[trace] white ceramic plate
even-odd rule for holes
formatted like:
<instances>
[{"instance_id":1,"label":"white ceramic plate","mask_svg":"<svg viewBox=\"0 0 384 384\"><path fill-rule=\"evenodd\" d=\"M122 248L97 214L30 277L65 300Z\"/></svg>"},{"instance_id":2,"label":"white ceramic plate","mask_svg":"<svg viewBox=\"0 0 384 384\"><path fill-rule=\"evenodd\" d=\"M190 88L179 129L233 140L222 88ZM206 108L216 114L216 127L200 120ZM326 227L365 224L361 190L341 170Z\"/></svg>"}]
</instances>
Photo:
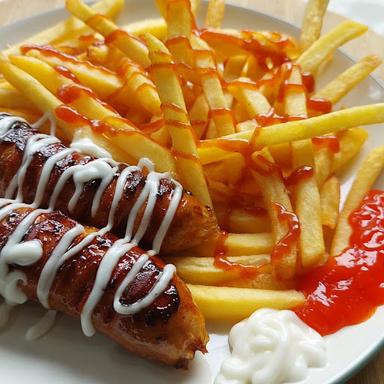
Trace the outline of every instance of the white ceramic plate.
<instances>
[{"instance_id":1,"label":"white ceramic plate","mask_svg":"<svg viewBox=\"0 0 384 384\"><path fill-rule=\"evenodd\" d=\"M27 342L24 337L25 331L39 319L44 311L36 305L29 304L17 310L10 324L0 335L0 382L38 384L50 382L57 384L102 384L125 383L166 384L211 384L224 357L228 355L227 336L228 328L212 324L208 325L211 337L208 347L209 352L206 356L198 355L186 373L148 362L128 353L101 334L87 340L80 330L80 323L62 316L52 331L42 339L34 342ZM381 307L373 317L363 324L346 328L327 338L329 362L326 368L311 370L310 376L300 384L318 384L342 382L359 369L384 344L384 307ZM231 27L275 30L297 35L297 28L265 15L234 6L228 6L224 25ZM65 10L58 10L30 18L0 29L0 48L23 39L67 17ZM342 105L349 106L384 101L384 90L373 78L369 78L344 99ZM159 16L152 2L141 0L127 1L126 11L119 21L123 23ZM337 52L333 63L324 73L319 83L323 83L334 77L351 64L351 59ZM362 156L375 146L384 143L383 127L369 127L370 135ZM344 197L348 190L359 159L346 175L343 181L342 193ZM384 187L384 177L379 181L378 186Z\"/></svg>"}]
</instances>

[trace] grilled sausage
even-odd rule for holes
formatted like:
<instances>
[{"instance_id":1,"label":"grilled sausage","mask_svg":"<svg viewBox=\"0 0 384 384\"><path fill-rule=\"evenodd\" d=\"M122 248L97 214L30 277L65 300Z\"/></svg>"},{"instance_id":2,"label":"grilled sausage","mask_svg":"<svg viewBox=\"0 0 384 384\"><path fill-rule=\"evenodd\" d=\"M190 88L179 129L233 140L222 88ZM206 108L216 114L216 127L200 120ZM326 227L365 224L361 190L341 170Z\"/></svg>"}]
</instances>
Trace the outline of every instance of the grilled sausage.
<instances>
[{"instance_id":1,"label":"grilled sausage","mask_svg":"<svg viewBox=\"0 0 384 384\"><path fill-rule=\"evenodd\" d=\"M209 207L205 207L193 196L184 190L161 247L161 252L174 252L195 246L207 239L217 230L217 224L213 214ZM69 204L75 192L76 188L73 177L68 179L56 200L55 208L84 224L103 228L107 223L113 196L118 178L128 165L118 164L115 173L103 192L97 211L92 214L92 204L102 181L96 179L86 182L83 186L74 209L69 209ZM20 169L28 140L39 133L25 122L17 120L11 123L8 129L0 138L0 196L4 196L11 182ZM111 232L120 237L124 237L128 217L146 185L148 174L144 169L134 169L127 177L114 219L113 226ZM43 166L51 158L67 148L58 141L41 148L34 153L26 170L22 186L23 201L27 203L34 201ZM175 192L175 184L171 179L164 177L160 179L154 209L146 231L140 244L146 248L150 247L169 207L171 199ZM47 207L57 182L64 172L73 166L90 164L95 160L93 157L73 151L56 163L45 185L44 195L39 205L43 207ZM137 213L134 225L134 233L138 228L147 204L143 204ZM2 116L0 114L0 125Z\"/></svg>"},{"instance_id":2,"label":"grilled sausage","mask_svg":"<svg viewBox=\"0 0 384 384\"><path fill-rule=\"evenodd\" d=\"M133 315L123 315L114 309L113 301L117 290L144 252L135 246L120 256L115 265L99 301L95 304L91 317L92 325L99 331L110 337L129 350L141 356L179 367L185 367L194 354L196 350L204 351L207 340L203 317L193 301L190 293L183 282L175 274L169 281L168 285L152 303ZM10 203L0 210L0 259L7 260L9 272L16 271L25 273L25 279L19 286L29 299L39 301L38 288L44 269L51 258L56 257L60 242L69 231L80 225L59 211L38 211L30 206ZM106 254L119 239L107 232L93 237L84 247L67 259L63 261L53 275L48 297L49 307L75 317L80 317L85 306L95 288L95 281L101 268L101 263ZM156 257L150 257L135 276L132 282L123 290L119 300L124 307L144 299L154 287L164 267L163 262ZM31 264L24 260L19 266L11 257L16 257L18 244L12 244L15 235L26 221L30 214L37 213L29 225L23 228L21 244L41 245L41 257ZM63 258L63 252L71 249L95 232L95 228L80 226L81 230L71 245L62 250L59 256ZM6 276L0 276L0 285L3 289L0 293L4 295L4 284L7 280ZM10 209L5 214L3 209Z\"/></svg>"}]
</instances>

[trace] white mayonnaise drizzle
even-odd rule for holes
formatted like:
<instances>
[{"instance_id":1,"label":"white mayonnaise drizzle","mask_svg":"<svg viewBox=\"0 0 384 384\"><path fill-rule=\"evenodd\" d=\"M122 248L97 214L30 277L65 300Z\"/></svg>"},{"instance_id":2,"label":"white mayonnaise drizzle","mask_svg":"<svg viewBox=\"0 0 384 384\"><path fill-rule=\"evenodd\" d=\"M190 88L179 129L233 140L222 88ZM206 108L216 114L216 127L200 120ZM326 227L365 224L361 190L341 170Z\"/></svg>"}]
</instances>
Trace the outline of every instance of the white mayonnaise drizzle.
<instances>
[{"instance_id":1,"label":"white mayonnaise drizzle","mask_svg":"<svg viewBox=\"0 0 384 384\"><path fill-rule=\"evenodd\" d=\"M82 153L87 154L94 157L103 158L112 158L111 154L103 148L99 146L88 137L82 137L80 132L76 132L71 143L70 147Z\"/></svg>"},{"instance_id":2,"label":"white mayonnaise drizzle","mask_svg":"<svg viewBox=\"0 0 384 384\"><path fill-rule=\"evenodd\" d=\"M81 321L84 334L91 336L96 332L92 323L92 314L102 295L120 258L139 243L149 226L157 198L160 180L166 178L172 181L175 187L167 210L154 238L153 249L139 258L116 291L113 304L116 312L123 315L133 315L151 304L168 287L176 268L172 265L166 265L152 288L144 298L129 305L122 305L120 301L121 297L151 256L157 253L172 221L182 196L182 186L170 178L169 173L155 173L153 163L147 159L141 159L137 165L124 168L118 176L106 226L98 231L88 234L76 245L72 246L76 239L84 233L84 227L79 224L66 232L53 250L40 275L37 287L37 296L42 305L49 310L49 293L59 268L67 260L92 243L97 236L102 236L113 228L116 210L123 196L125 184L130 174L146 167L148 171L146 183L128 217L125 237L115 242L104 256L99 266L95 282L81 313ZM83 191L85 183L95 180L101 180L92 202L92 217L97 213L103 193L118 172L118 164L103 152L104 158L95 159L86 164L79 164L68 167L60 176L51 195L48 210L36 209L26 216L11 235L0 253L0 294L7 300L0 308L0 320L4 320L12 305L23 303L28 299L19 286L19 281L26 282L25 274L17 270L9 273L8 264L24 266L32 265L40 259L43 253L41 243L37 240L22 242L23 238L38 216L54 209L57 201L67 181L72 179L76 189L68 204L69 211L73 212ZM45 147L60 142L57 138L39 133L30 137L26 143L21 166L6 190L6 199L0 199L0 222L16 208L27 207L37 208L43 200L46 187L56 164L80 148L75 142L71 149L66 148L49 158L42 167L33 203L29 206L21 203L23 197L22 192L25 177L34 155ZM28 331L27 338L33 339L44 334L53 326L55 311L50 310L42 320ZM0 138L5 135L15 122L24 120L11 116L0 116ZM137 230L133 231L137 216L145 203L144 213ZM37 127L52 119L44 115L34 126ZM16 200L9 200L16 195Z\"/></svg>"},{"instance_id":3,"label":"white mayonnaise drizzle","mask_svg":"<svg viewBox=\"0 0 384 384\"><path fill-rule=\"evenodd\" d=\"M259 309L251 317L235 325L229 335L229 341L232 351L232 355L222 363L221 369L215 380L215 384L270 384L291 383L303 380L307 377L309 368L325 367L327 358L325 340L314 330L299 319L294 312L287 310Z\"/></svg>"}]
</instances>

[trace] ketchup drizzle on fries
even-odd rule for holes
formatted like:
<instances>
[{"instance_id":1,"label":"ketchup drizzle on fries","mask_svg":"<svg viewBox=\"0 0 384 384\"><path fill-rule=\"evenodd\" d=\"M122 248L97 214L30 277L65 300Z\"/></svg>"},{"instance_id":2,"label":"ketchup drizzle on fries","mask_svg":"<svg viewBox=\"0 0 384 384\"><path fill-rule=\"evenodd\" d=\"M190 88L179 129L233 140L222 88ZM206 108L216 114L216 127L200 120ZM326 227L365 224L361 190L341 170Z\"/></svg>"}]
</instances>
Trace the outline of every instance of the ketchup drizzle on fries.
<instances>
[{"instance_id":1,"label":"ketchup drizzle on fries","mask_svg":"<svg viewBox=\"0 0 384 384\"><path fill-rule=\"evenodd\" d=\"M272 263L275 263L282 259L283 256L288 253L291 248L296 244L300 234L300 225L298 217L292 212L288 211L281 204L275 203L275 208L278 213L279 219L287 223L288 230L286 234L274 247L271 254L271 259Z\"/></svg>"},{"instance_id":2,"label":"ketchup drizzle on fries","mask_svg":"<svg viewBox=\"0 0 384 384\"><path fill-rule=\"evenodd\" d=\"M285 178L285 185L288 186L292 186L296 185L301 182L314 175L314 171L313 167L309 166L303 166L294 170L289 176Z\"/></svg>"},{"instance_id":3,"label":"ketchup drizzle on fries","mask_svg":"<svg viewBox=\"0 0 384 384\"><path fill-rule=\"evenodd\" d=\"M330 152L334 153L338 153L340 150L340 142L338 137L336 136L320 136L312 138L312 142L316 147L323 148L325 147L329 149Z\"/></svg>"},{"instance_id":4,"label":"ketchup drizzle on fries","mask_svg":"<svg viewBox=\"0 0 384 384\"><path fill-rule=\"evenodd\" d=\"M241 277L246 278L253 278L256 274L260 273L263 266L247 265L232 262L228 260L226 256L227 254L227 248L225 242L228 237L228 233L225 231L221 231L215 246L214 255L214 265L218 268L225 270L236 271L240 271Z\"/></svg>"}]
</instances>

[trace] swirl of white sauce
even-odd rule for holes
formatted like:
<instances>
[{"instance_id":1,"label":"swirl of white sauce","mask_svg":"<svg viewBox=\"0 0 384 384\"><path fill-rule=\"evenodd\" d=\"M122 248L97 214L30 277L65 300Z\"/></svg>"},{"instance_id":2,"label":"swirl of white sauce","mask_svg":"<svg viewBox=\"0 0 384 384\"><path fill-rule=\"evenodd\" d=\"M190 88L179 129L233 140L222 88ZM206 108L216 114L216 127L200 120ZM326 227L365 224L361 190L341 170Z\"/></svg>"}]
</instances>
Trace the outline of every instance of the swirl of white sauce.
<instances>
[{"instance_id":1,"label":"swirl of white sauce","mask_svg":"<svg viewBox=\"0 0 384 384\"><path fill-rule=\"evenodd\" d=\"M270 384L291 383L303 380L307 377L310 368L320 368L326 365L327 357L325 340L315 331L298 318L294 312L287 310L259 309L251 317L235 325L232 329L229 336L229 343L232 350L231 356L222 363L221 369L215 380L214 384Z\"/></svg>"}]
</instances>

